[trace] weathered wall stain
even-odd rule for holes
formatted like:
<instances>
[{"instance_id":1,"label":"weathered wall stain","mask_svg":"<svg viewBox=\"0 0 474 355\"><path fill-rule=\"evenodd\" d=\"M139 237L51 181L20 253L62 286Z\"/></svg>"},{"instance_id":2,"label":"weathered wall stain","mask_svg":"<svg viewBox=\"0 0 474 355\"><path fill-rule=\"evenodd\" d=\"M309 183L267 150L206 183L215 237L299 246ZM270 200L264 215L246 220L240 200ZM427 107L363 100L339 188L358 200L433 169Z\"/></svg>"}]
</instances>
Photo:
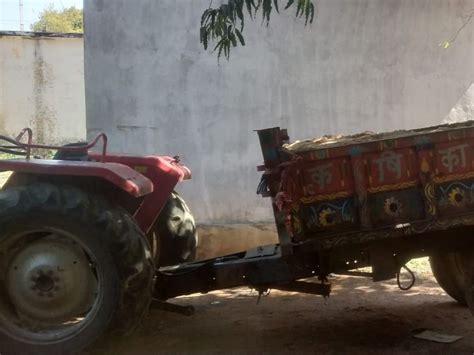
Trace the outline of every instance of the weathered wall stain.
<instances>
[{"instance_id":1,"label":"weathered wall stain","mask_svg":"<svg viewBox=\"0 0 474 355\"><path fill-rule=\"evenodd\" d=\"M83 64L83 38L79 35L67 35L32 33L0 32L0 133L15 137L22 128L29 126L34 129L34 140L43 143L48 142L58 144L85 139L85 110Z\"/></svg>"},{"instance_id":2,"label":"weathered wall stain","mask_svg":"<svg viewBox=\"0 0 474 355\"><path fill-rule=\"evenodd\" d=\"M50 88L53 84L54 79L52 69L50 65L44 61L41 44L41 41L35 41L33 71L34 84L33 88L34 98L34 115L30 121L30 126L33 128L36 140L41 143L52 142L57 134L57 120L54 109L52 109L51 104L47 102L44 94L46 89Z\"/></svg>"}]
</instances>

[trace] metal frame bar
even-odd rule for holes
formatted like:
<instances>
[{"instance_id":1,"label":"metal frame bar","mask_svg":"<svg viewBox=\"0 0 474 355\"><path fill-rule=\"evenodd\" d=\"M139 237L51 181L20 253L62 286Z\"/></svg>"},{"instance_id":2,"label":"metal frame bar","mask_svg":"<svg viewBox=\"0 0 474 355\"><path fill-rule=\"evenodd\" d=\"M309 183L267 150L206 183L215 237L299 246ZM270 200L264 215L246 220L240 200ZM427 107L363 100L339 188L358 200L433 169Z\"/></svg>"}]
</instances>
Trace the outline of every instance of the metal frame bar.
<instances>
[{"instance_id":1,"label":"metal frame bar","mask_svg":"<svg viewBox=\"0 0 474 355\"><path fill-rule=\"evenodd\" d=\"M203 261L162 268L157 271L157 279L155 291L155 297L161 300L169 299L177 296L200 292L205 293L215 290L244 286L248 286L261 291L271 288L282 287L299 279L316 276L321 273L317 260L317 254L311 253L300 254L296 256L283 256L280 245L268 245L240 253Z\"/></svg>"},{"instance_id":2,"label":"metal frame bar","mask_svg":"<svg viewBox=\"0 0 474 355\"><path fill-rule=\"evenodd\" d=\"M33 132L31 128L24 128L16 138L16 144L20 147L26 149L26 159L30 159L31 155L31 149L45 149L63 151L81 151L88 150L96 146L99 140L103 141L101 160L102 164L106 162L107 145L108 141L107 135L103 133L98 134L91 142L86 145L78 147L66 146L45 145L32 143L33 136ZM27 144L20 142L24 136L26 132L27 136Z\"/></svg>"},{"instance_id":3,"label":"metal frame bar","mask_svg":"<svg viewBox=\"0 0 474 355\"><path fill-rule=\"evenodd\" d=\"M370 241L366 243L343 245L331 250L323 250L310 243L293 244L293 255L283 255L281 245L270 245L235 254L203 261L162 268L157 271L157 280L155 288L155 297L161 300L165 300L179 296L195 293L205 293L215 290L244 286L248 286L255 289L261 293L269 289L276 289L294 292L300 292L328 296L330 292L330 285L324 281L330 273L355 276L370 277L376 282L395 278L401 267L413 258L428 256L441 251L447 253L471 248L473 240L470 228L462 227L453 234L453 230L440 231L406 237ZM373 272L369 273L350 271L365 266L373 266ZM312 277L316 282L296 281Z\"/></svg>"}]
</instances>

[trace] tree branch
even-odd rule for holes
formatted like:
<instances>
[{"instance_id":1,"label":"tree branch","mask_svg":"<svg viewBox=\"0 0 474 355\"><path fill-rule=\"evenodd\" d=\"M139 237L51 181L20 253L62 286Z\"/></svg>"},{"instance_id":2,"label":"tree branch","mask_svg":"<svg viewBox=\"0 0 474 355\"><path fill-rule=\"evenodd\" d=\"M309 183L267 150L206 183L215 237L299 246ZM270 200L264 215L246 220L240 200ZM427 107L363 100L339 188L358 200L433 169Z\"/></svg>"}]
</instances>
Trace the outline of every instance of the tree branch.
<instances>
[{"instance_id":1,"label":"tree branch","mask_svg":"<svg viewBox=\"0 0 474 355\"><path fill-rule=\"evenodd\" d=\"M218 52L218 61L223 53L229 61L231 48L237 47L238 45L245 46L245 40L243 34L245 22L244 14L245 10L251 19L255 19L258 11L262 11L262 22L268 24L273 11L279 12L279 0L227 0L227 2L216 8L212 8L212 0L208 8L204 11L201 17L200 40L205 50L208 50L210 40L216 43L213 50ZM313 0L286 0L285 10L296 4L296 17L305 17L305 25L313 22L315 10Z\"/></svg>"}]
</instances>

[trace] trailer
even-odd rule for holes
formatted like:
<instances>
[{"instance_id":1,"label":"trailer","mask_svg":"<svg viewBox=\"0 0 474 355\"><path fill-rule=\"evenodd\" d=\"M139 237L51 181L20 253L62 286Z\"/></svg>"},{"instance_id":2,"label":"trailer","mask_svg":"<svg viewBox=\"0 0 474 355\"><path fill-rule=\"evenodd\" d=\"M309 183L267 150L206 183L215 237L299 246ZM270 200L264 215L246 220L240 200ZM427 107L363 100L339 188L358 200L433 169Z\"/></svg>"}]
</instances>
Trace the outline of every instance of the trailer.
<instances>
[{"instance_id":1,"label":"trailer","mask_svg":"<svg viewBox=\"0 0 474 355\"><path fill-rule=\"evenodd\" d=\"M376 281L396 279L401 290L412 288L416 275L405 265L413 258L429 256L435 278L447 293L474 313L474 244L473 240L474 210L474 122L469 122L381 134L366 133L350 136L330 136L291 143L286 130L276 127L258 131L264 164L257 168L263 173L256 192L271 201L280 243L207 260L193 261L197 240L193 218L185 203L173 190L177 183L190 177L190 171L175 157L152 156L136 157L106 153L106 135L101 135L91 142L60 147L32 144L32 130L25 129L15 140L4 136L3 151L23 155L22 159L0 160L0 171L14 171L0 194L0 352L68 353L80 350L101 336L118 331L125 332L134 328L150 307L192 315L192 306L182 307L171 302L176 296L248 285L261 295L271 289L308 293L327 297L331 294L330 274L339 274L369 277ZM55 160L33 159L33 149L57 149ZM411 278L407 285L399 278L403 268ZM103 143L101 154L90 151L101 139ZM164 253L158 246L167 245Z\"/></svg>"}]
</instances>

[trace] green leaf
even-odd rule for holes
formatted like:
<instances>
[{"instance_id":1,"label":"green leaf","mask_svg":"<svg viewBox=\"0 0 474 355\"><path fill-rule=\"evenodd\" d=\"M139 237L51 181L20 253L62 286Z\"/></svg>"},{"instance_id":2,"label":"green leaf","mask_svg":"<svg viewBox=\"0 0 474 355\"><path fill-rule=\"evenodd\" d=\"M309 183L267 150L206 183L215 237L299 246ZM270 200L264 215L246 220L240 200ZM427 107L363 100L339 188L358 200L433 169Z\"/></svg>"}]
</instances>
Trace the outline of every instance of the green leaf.
<instances>
[{"instance_id":1,"label":"green leaf","mask_svg":"<svg viewBox=\"0 0 474 355\"><path fill-rule=\"evenodd\" d=\"M295 0L288 0L288 2L286 6L285 5L285 10L289 8L291 6L292 6Z\"/></svg>"},{"instance_id":2,"label":"green leaf","mask_svg":"<svg viewBox=\"0 0 474 355\"><path fill-rule=\"evenodd\" d=\"M222 45L225 39L224 37L223 39L222 39L218 42L214 48L214 52L218 47L219 49Z\"/></svg>"},{"instance_id":3,"label":"green leaf","mask_svg":"<svg viewBox=\"0 0 474 355\"><path fill-rule=\"evenodd\" d=\"M218 51L218 62L223 54L229 60L231 49L240 45L245 46L246 44L243 33L245 17L244 14L244 6L252 20L261 8L262 14L262 21L268 26L273 10L280 14L280 0L227 0L222 4L215 8L209 8L204 11L201 17L200 41L206 51L209 47L209 42L212 41L217 43L214 47L214 51ZM296 17L300 18L304 16L306 25L313 22L315 10L313 0L281 0L286 2L285 10L296 4Z\"/></svg>"},{"instance_id":4,"label":"green leaf","mask_svg":"<svg viewBox=\"0 0 474 355\"><path fill-rule=\"evenodd\" d=\"M236 10L237 16L239 19L241 23L241 31L242 31L244 27L244 23L243 6L243 0L236 0Z\"/></svg>"},{"instance_id":5,"label":"green leaf","mask_svg":"<svg viewBox=\"0 0 474 355\"><path fill-rule=\"evenodd\" d=\"M223 48L223 44L222 44L220 46L219 44L218 58L218 62L220 58L222 53Z\"/></svg>"},{"instance_id":6,"label":"green leaf","mask_svg":"<svg viewBox=\"0 0 474 355\"><path fill-rule=\"evenodd\" d=\"M243 37L241 33L237 28L236 31L235 31L238 38L242 46L245 46L245 42Z\"/></svg>"},{"instance_id":7,"label":"green leaf","mask_svg":"<svg viewBox=\"0 0 474 355\"><path fill-rule=\"evenodd\" d=\"M274 0L274 6L277 13L279 13L278 0Z\"/></svg>"},{"instance_id":8,"label":"green leaf","mask_svg":"<svg viewBox=\"0 0 474 355\"><path fill-rule=\"evenodd\" d=\"M298 0L297 4L297 8L296 17L297 17L301 16L299 15L301 10L302 2L301 0Z\"/></svg>"},{"instance_id":9,"label":"green leaf","mask_svg":"<svg viewBox=\"0 0 474 355\"><path fill-rule=\"evenodd\" d=\"M311 7L312 3L308 1L307 3L306 1L305 12L305 24L306 26L310 17Z\"/></svg>"},{"instance_id":10,"label":"green leaf","mask_svg":"<svg viewBox=\"0 0 474 355\"><path fill-rule=\"evenodd\" d=\"M208 33L206 29L207 28L201 27L200 30L200 41L203 45L205 50L207 50L208 46Z\"/></svg>"},{"instance_id":11,"label":"green leaf","mask_svg":"<svg viewBox=\"0 0 474 355\"><path fill-rule=\"evenodd\" d=\"M230 33L229 36L229 38L231 42L233 47L237 47L237 41L236 36L232 33Z\"/></svg>"},{"instance_id":12,"label":"green leaf","mask_svg":"<svg viewBox=\"0 0 474 355\"><path fill-rule=\"evenodd\" d=\"M262 5L262 20L265 21L266 21L267 25L269 24L271 12L272 12L272 0L263 0Z\"/></svg>"},{"instance_id":13,"label":"green leaf","mask_svg":"<svg viewBox=\"0 0 474 355\"><path fill-rule=\"evenodd\" d=\"M253 17L253 12L252 14L253 9L257 8L256 7L254 1L255 0L245 0L245 5L246 3L247 10L251 18Z\"/></svg>"},{"instance_id":14,"label":"green leaf","mask_svg":"<svg viewBox=\"0 0 474 355\"><path fill-rule=\"evenodd\" d=\"M208 9L206 10L205 10L201 17L201 26L203 26L209 17L210 15L213 11L212 9Z\"/></svg>"}]
</instances>

